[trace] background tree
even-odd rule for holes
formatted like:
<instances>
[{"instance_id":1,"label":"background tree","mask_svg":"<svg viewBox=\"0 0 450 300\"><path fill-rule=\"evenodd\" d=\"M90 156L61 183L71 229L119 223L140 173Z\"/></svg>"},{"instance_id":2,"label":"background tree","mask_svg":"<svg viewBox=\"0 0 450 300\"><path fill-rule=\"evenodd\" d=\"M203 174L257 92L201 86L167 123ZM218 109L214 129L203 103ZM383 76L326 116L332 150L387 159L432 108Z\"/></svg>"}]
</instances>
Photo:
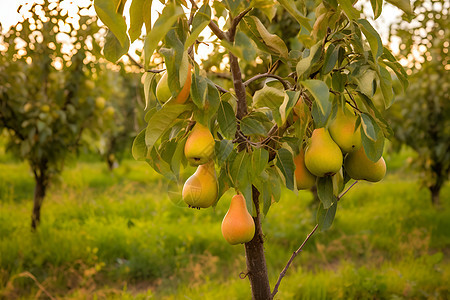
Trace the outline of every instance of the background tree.
<instances>
[{"instance_id":1,"label":"background tree","mask_svg":"<svg viewBox=\"0 0 450 300\"><path fill-rule=\"evenodd\" d=\"M384 107L388 108L393 101L392 80L388 68L405 81L406 74L390 52L384 47L378 34L368 21L360 18L361 13L348 1L323 1L312 6L313 13L306 17L304 8L296 8L294 1L214 1L210 7L208 0L202 3L179 1L167 1L161 14L153 25L150 18L151 2L133 0L130 6L130 26L123 19L125 0L95 0L96 12L109 30L103 54L111 61L116 61L128 51L130 43L138 38L144 25L146 29L144 48L144 68L148 71L143 79L148 111L145 117L148 126L139 133L134 142L132 151L134 158L148 162L155 170L171 180L181 182L180 169L187 164L186 149L187 139L202 127L202 135L208 136L208 129L212 132L215 142L214 164L219 167L217 202L228 188L234 188L245 200L248 211L253 217L256 233L250 241L245 242L248 275L254 299L272 299L276 294L287 269L308 239L319 228L324 230L331 226L339 200L343 195L344 185L350 179L346 170L340 174L341 160L336 170L319 175L316 183L321 203L318 210L318 223L289 261L272 290L269 283L264 252L264 239L261 223L262 216L267 214L273 201L279 201L282 187L297 191L294 157L311 143L313 129L323 134L336 117L338 109L349 105L355 117L355 126L361 125L362 155L368 156L367 162L373 163L381 159L385 138L392 135L391 130L372 101L373 94L380 88ZM218 55L226 58L225 77L232 78L233 85L228 89L209 79L200 65L193 60L197 49L196 39L207 25L216 38L211 45L224 47L227 53ZM283 9L295 18L301 29L290 48L279 36L270 32L257 16L250 13L259 9L272 21L271 7ZM156 97L156 73L163 70L148 70L155 50L164 57L169 91L168 100ZM190 88L190 101L177 102L185 87L180 80L186 53L190 56L189 62L193 67ZM261 74L242 72L242 66L264 60L268 62ZM380 15L383 1L371 1L375 17ZM250 83L265 81L256 91L247 88ZM197 159L209 156L209 149L204 149ZM218 26L220 16L227 21L223 29ZM335 156L342 156L341 150L336 146ZM198 170L212 167L209 163L200 166ZM214 73L217 69L209 64L210 70Z\"/></svg>"},{"instance_id":2,"label":"background tree","mask_svg":"<svg viewBox=\"0 0 450 300\"><path fill-rule=\"evenodd\" d=\"M432 203L438 206L440 191L444 183L450 178L450 84L448 77L450 67L449 58L450 25L448 17L450 3L446 1L415 0L413 4L415 15L410 24L408 16L402 15L403 20L393 25L391 29L391 39L394 43L399 42L400 53L399 57L407 62L411 72L409 87L403 96L399 97L389 114L395 134L398 150L401 144L409 145L418 155L413 162L414 166L420 170L420 181L430 190Z\"/></svg>"},{"instance_id":3,"label":"background tree","mask_svg":"<svg viewBox=\"0 0 450 300\"><path fill-rule=\"evenodd\" d=\"M41 4L26 5L20 8L20 12L25 18L0 37L5 48L1 49L0 64L0 128L6 128L10 138L9 148L29 163L36 182L31 226L34 230L39 223L41 207L48 187L53 177L61 172L65 159L79 148L83 140L83 133L90 128L101 128L101 121L106 99L99 98L102 90L96 90L95 85L90 79L99 67L95 54L100 49L94 37L98 30L95 17L80 14L82 7L78 7L78 20L69 15L60 5L59 1L46 1Z\"/></svg>"}]
</instances>

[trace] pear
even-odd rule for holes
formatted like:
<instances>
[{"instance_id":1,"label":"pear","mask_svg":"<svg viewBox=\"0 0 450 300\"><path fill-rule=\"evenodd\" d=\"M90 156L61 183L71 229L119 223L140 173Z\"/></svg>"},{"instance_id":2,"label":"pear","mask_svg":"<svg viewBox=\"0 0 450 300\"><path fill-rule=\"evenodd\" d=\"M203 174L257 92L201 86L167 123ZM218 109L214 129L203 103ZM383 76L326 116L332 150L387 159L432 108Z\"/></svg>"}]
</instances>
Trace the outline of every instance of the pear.
<instances>
[{"instance_id":1,"label":"pear","mask_svg":"<svg viewBox=\"0 0 450 300\"><path fill-rule=\"evenodd\" d=\"M345 159L344 166L345 170L350 177L356 180L364 180L372 182L377 182L384 178L386 171L386 166L383 156L376 162L371 161L366 155L363 146L360 149L354 152L348 154Z\"/></svg>"},{"instance_id":2,"label":"pear","mask_svg":"<svg viewBox=\"0 0 450 300\"><path fill-rule=\"evenodd\" d=\"M208 128L201 124L197 122L193 128L189 136L186 141L184 152L187 159L191 164L195 166L204 164L210 160L211 160L214 153L215 142L213 137L211 133Z\"/></svg>"},{"instance_id":3,"label":"pear","mask_svg":"<svg viewBox=\"0 0 450 300\"><path fill-rule=\"evenodd\" d=\"M310 141L310 145L305 149L305 164L308 170L313 174L320 177L327 175L331 175L339 171L343 162L343 156L341 150L333 140L328 132L325 128L318 128L313 131Z\"/></svg>"},{"instance_id":4,"label":"pear","mask_svg":"<svg viewBox=\"0 0 450 300\"><path fill-rule=\"evenodd\" d=\"M216 173L214 166L214 162L210 161L209 163L198 166L197 170L192 176L188 178L183 187L182 193L182 197L185 202L191 207L196 208L205 208L209 207L214 204L217 198L218 194L217 178Z\"/></svg>"},{"instance_id":5,"label":"pear","mask_svg":"<svg viewBox=\"0 0 450 300\"><path fill-rule=\"evenodd\" d=\"M235 245L241 243L245 243L251 241L255 233L255 226L254 221L252 217L247 210L245 198L240 193L232 197L230 207L224 218L222 222L221 228L222 234L226 241L232 245Z\"/></svg>"},{"instance_id":6,"label":"pear","mask_svg":"<svg viewBox=\"0 0 450 300\"><path fill-rule=\"evenodd\" d=\"M191 83L191 74L192 66L189 64L187 52L183 53L183 57L179 71L180 86L183 86L176 98L175 103L181 104L185 103L189 96ZM158 100L162 103L164 103L172 97L172 94L169 87L168 80L168 74L166 70L163 75L159 81L156 87L156 96Z\"/></svg>"},{"instance_id":7,"label":"pear","mask_svg":"<svg viewBox=\"0 0 450 300\"><path fill-rule=\"evenodd\" d=\"M342 150L342 151L347 153L355 151L359 149L362 145L360 129L360 125L355 131L355 127L357 118L358 117L353 114L346 108L342 109L339 106L336 117L330 125L329 130L330 135L335 142Z\"/></svg>"},{"instance_id":8,"label":"pear","mask_svg":"<svg viewBox=\"0 0 450 300\"><path fill-rule=\"evenodd\" d=\"M297 187L299 190L308 189L309 189L314 186L317 177L310 173L310 172L306 167L304 161L304 150L302 149L298 155L294 157L295 171L294 175L297 183Z\"/></svg>"}]
</instances>

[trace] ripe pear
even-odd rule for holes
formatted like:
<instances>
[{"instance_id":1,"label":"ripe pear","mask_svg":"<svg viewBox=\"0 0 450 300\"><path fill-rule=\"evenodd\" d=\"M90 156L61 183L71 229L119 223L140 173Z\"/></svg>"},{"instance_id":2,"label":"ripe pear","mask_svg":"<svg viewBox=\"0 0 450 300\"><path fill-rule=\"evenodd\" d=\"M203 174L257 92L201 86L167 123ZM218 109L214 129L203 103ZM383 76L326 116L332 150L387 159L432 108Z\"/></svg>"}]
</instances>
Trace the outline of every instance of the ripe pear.
<instances>
[{"instance_id":1,"label":"ripe pear","mask_svg":"<svg viewBox=\"0 0 450 300\"><path fill-rule=\"evenodd\" d=\"M343 162L343 156L341 150L333 140L328 132L325 128L319 128L314 130L311 137L310 144L305 151L305 164L308 170L313 174L320 177L327 175L331 175L339 171Z\"/></svg>"},{"instance_id":2,"label":"ripe pear","mask_svg":"<svg viewBox=\"0 0 450 300\"><path fill-rule=\"evenodd\" d=\"M175 102L179 104L185 103L189 96L191 83L191 74L192 66L189 64L187 52L185 52L183 57L179 71L179 75L180 85L182 88L176 98ZM162 103L164 103L172 97L172 94L169 87L168 80L168 74L166 70L163 75L159 81L156 88L156 96L158 100Z\"/></svg>"},{"instance_id":3,"label":"ripe pear","mask_svg":"<svg viewBox=\"0 0 450 300\"><path fill-rule=\"evenodd\" d=\"M186 141L184 151L186 158L191 164L195 166L204 164L213 158L215 142L211 133L208 128L201 124L197 122L193 128L189 136Z\"/></svg>"},{"instance_id":4,"label":"ripe pear","mask_svg":"<svg viewBox=\"0 0 450 300\"><path fill-rule=\"evenodd\" d=\"M304 161L304 150L302 149L298 155L294 157L295 171L295 178L297 183L297 187L299 190L308 189L309 189L314 186L317 177L310 173L310 172L306 167Z\"/></svg>"},{"instance_id":5,"label":"ripe pear","mask_svg":"<svg viewBox=\"0 0 450 300\"><path fill-rule=\"evenodd\" d=\"M185 202L191 207L196 208L205 208L209 207L214 204L217 198L218 192L217 179L216 172L214 166L214 162L210 161L209 163L198 166L197 170L192 176L188 178L183 187L182 193L182 197Z\"/></svg>"},{"instance_id":6,"label":"ripe pear","mask_svg":"<svg viewBox=\"0 0 450 300\"><path fill-rule=\"evenodd\" d=\"M357 117L353 114L347 109L338 108L336 117L330 125L329 128L329 132L332 138L336 143L342 150L342 151L347 153L355 151L359 149L362 145L360 129L360 125L355 131L355 128Z\"/></svg>"},{"instance_id":7,"label":"ripe pear","mask_svg":"<svg viewBox=\"0 0 450 300\"><path fill-rule=\"evenodd\" d=\"M230 207L223 220L221 227L222 234L226 241L232 245L235 245L241 243L245 243L251 241L255 233L255 226L254 221L252 217L247 210L245 198L240 193L232 197Z\"/></svg>"},{"instance_id":8,"label":"ripe pear","mask_svg":"<svg viewBox=\"0 0 450 300\"><path fill-rule=\"evenodd\" d=\"M372 182L377 182L384 178L386 171L386 166L383 156L376 162L371 161L366 155L363 146L360 149L354 152L348 154L345 159L344 166L345 170L350 177L356 180L364 180Z\"/></svg>"}]
</instances>

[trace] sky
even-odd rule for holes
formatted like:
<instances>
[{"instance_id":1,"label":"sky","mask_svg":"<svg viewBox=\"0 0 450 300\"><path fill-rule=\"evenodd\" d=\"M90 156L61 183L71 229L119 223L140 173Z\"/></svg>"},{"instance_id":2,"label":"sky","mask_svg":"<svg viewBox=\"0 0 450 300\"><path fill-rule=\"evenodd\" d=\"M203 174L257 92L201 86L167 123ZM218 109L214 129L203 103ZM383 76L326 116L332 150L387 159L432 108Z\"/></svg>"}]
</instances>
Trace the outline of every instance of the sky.
<instances>
[{"instance_id":1,"label":"sky","mask_svg":"<svg viewBox=\"0 0 450 300\"><path fill-rule=\"evenodd\" d=\"M11 26L16 24L21 18L21 17L17 10L20 4L31 3L37 2L34 0L0 0L0 21L3 31L5 31ZM389 4L386 4L383 8L382 14L378 19L374 21L369 18L369 20L380 34L384 44L388 44L389 25L401 15L401 11ZM152 12L152 21L156 20L158 16L157 14L162 10L162 6L159 1L153 1ZM74 2L80 5L83 4L88 4L91 0L76 0L72 1L64 1L70 14L70 3ZM203 45L199 50L200 56L204 58L207 57L208 47ZM371 14L370 4L364 10L366 14ZM127 1L127 5L125 7L125 12L129 11L129 6L132 1ZM142 46L135 43L131 49L132 51ZM202 35L209 36L209 30L207 27ZM395 54L397 51L395 44L390 46ZM96 14L92 6L91 10L92 14Z\"/></svg>"}]
</instances>

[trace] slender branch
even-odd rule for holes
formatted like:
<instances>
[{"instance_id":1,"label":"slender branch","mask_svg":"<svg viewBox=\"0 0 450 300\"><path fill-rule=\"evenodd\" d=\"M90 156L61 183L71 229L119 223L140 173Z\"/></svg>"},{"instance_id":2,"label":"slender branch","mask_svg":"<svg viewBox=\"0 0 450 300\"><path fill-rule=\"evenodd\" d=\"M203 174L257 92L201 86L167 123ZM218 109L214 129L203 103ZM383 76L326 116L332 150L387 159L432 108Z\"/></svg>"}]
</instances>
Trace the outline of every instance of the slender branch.
<instances>
[{"instance_id":1,"label":"slender branch","mask_svg":"<svg viewBox=\"0 0 450 300\"><path fill-rule=\"evenodd\" d=\"M155 73L160 73L166 70L164 69L148 69L150 70L146 70L146 72Z\"/></svg>"},{"instance_id":2,"label":"slender branch","mask_svg":"<svg viewBox=\"0 0 450 300\"><path fill-rule=\"evenodd\" d=\"M219 85L215 83L214 82L215 87L219 90L218 91L224 94L227 93L229 93L229 91Z\"/></svg>"},{"instance_id":3,"label":"slender branch","mask_svg":"<svg viewBox=\"0 0 450 300\"><path fill-rule=\"evenodd\" d=\"M272 293L272 298L275 296L278 291L278 288L284 276L285 276L288 269L292 263L295 257L301 252L303 248L306 243L315 232L318 228L318 224L316 224L312 231L309 233L303 242L300 246L296 251L294 251L286 265L280 274L278 279L274 287L274 289Z\"/></svg>"},{"instance_id":4,"label":"slender branch","mask_svg":"<svg viewBox=\"0 0 450 300\"><path fill-rule=\"evenodd\" d=\"M355 182L351 184L348 188L337 197L337 201L339 201L352 187L357 183L358 183L357 179Z\"/></svg>"},{"instance_id":5,"label":"slender branch","mask_svg":"<svg viewBox=\"0 0 450 300\"><path fill-rule=\"evenodd\" d=\"M227 34L226 36L225 31L224 33L212 19L208 25L211 30L219 39L224 40L228 40Z\"/></svg>"},{"instance_id":6,"label":"slender branch","mask_svg":"<svg viewBox=\"0 0 450 300\"><path fill-rule=\"evenodd\" d=\"M229 29L226 35L227 35L228 39L230 42L234 42L234 40L236 32L237 27L239 23L246 14L251 11L252 8L248 8L240 13L239 15L234 18L231 19L231 24Z\"/></svg>"},{"instance_id":7,"label":"slender branch","mask_svg":"<svg viewBox=\"0 0 450 300\"><path fill-rule=\"evenodd\" d=\"M312 231L309 233L303 242L298 249L294 252L293 253L290 258L286 265L280 274L273 291L272 293L272 297L273 299L275 295L278 291L278 288L284 276L285 276L288 269L292 263L295 257L301 252L303 248L306 243L315 232L318 228L319 224L316 224ZM353 182L348 188L337 197L337 201L339 201L358 181Z\"/></svg>"},{"instance_id":8,"label":"slender branch","mask_svg":"<svg viewBox=\"0 0 450 300\"><path fill-rule=\"evenodd\" d=\"M138 62L128 53L127 52L127 56L132 63L138 67L142 69L144 69L144 66Z\"/></svg>"},{"instance_id":9,"label":"slender branch","mask_svg":"<svg viewBox=\"0 0 450 300\"><path fill-rule=\"evenodd\" d=\"M281 77L277 75L268 73L262 73L264 74L259 74L251 78L244 82L244 85L247 86L251 83L261 78L269 77L274 78L281 82L282 83L285 90L287 90L291 88L290 83L286 81Z\"/></svg>"},{"instance_id":10,"label":"slender branch","mask_svg":"<svg viewBox=\"0 0 450 300\"><path fill-rule=\"evenodd\" d=\"M230 53L229 52L230 62L230 67L232 75L234 88L237 98L237 107L236 116L239 120L243 118L247 113L247 109L246 94L245 87L242 80L242 76L240 68L237 57Z\"/></svg>"}]
</instances>

